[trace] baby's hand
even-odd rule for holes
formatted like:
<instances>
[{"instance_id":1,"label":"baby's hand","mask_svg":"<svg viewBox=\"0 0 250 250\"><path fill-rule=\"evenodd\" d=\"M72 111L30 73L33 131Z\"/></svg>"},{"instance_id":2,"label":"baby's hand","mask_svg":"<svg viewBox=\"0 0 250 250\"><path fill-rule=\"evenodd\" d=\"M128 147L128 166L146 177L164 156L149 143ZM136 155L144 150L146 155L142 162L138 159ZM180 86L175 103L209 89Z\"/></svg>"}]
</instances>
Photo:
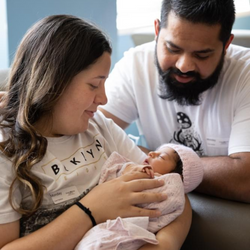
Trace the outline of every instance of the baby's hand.
<instances>
[{"instance_id":1,"label":"baby's hand","mask_svg":"<svg viewBox=\"0 0 250 250\"><path fill-rule=\"evenodd\" d=\"M128 164L124 169L122 172L122 174L125 174L131 172L142 172L143 166L144 168L144 165L130 164Z\"/></svg>"},{"instance_id":2,"label":"baby's hand","mask_svg":"<svg viewBox=\"0 0 250 250\"><path fill-rule=\"evenodd\" d=\"M154 178L155 174L151 166L149 165L142 165L130 164L128 165L127 165L125 169L122 172L122 174L125 174L129 172L142 172L147 174L150 178Z\"/></svg>"},{"instance_id":3,"label":"baby's hand","mask_svg":"<svg viewBox=\"0 0 250 250\"><path fill-rule=\"evenodd\" d=\"M142 172L147 173L148 174L150 178L154 178L154 172L151 166L149 165L147 165L142 168Z\"/></svg>"}]
</instances>

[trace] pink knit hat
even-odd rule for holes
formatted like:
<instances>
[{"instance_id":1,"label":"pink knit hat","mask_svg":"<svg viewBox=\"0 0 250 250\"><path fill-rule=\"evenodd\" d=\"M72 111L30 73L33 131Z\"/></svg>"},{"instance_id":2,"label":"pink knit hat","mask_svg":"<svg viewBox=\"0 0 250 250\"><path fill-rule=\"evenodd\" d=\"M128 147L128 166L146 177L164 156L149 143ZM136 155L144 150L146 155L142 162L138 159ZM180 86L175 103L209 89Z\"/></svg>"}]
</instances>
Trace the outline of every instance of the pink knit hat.
<instances>
[{"instance_id":1,"label":"pink knit hat","mask_svg":"<svg viewBox=\"0 0 250 250\"><path fill-rule=\"evenodd\" d=\"M184 189L185 193L191 192L193 190L200 184L203 178L203 166L200 157L190 148L182 145L172 144L167 144L160 146L160 148L165 147L169 147L175 150L178 154L182 162L183 166L183 177Z\"/></svg>"}]
</instances>

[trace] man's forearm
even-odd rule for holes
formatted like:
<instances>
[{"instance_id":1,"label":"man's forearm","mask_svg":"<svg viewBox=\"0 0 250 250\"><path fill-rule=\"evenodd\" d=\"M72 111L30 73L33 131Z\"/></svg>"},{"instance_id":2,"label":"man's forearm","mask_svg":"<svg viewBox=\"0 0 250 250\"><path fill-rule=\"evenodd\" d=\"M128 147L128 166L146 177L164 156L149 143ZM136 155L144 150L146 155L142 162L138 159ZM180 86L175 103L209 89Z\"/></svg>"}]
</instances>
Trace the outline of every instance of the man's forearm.
<instances>
[{"instance_id":1,"label":"man's forearm","mask_svg":"<svg viewBox=\"0 0 250 250\"><path fill-rule=\"evenodd\" d=\"M207 157L203 157L202 160L204 168L204 178L202 182L196 191L223 198L227 199L240 201L250 203L250 153L239 153L229 156Z\"/></svg>"}]
</instances>

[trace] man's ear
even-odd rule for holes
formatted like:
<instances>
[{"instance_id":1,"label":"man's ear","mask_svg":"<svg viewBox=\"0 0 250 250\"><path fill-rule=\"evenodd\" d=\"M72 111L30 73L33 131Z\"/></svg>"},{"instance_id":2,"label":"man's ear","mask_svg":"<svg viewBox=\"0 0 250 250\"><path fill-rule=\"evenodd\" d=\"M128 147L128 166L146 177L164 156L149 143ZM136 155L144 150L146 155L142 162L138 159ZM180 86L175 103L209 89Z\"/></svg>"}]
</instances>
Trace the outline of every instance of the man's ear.
<instances>
[{"instance_id":1,"label":"man's ear","mask_svg":"<svg viewBox=\"0 0 250 250\"><path fill-rule=\"evenodd\" d=\"M234 36L235 35L231 34L228 40L225 45L225 52L227 50L232 41L234 37Z\"/></svg>"},{"instance_id":2,"label":"man's ear","mask_svg":"<svg viewBox=\"0 0 250 250\"><path fill-rule=\"evenodd\" d=\"M155 35L155 40L156 40L159 34L160 30L160 20L159 19L155 19L154 21Z\"/></svg>"}]
</instances>

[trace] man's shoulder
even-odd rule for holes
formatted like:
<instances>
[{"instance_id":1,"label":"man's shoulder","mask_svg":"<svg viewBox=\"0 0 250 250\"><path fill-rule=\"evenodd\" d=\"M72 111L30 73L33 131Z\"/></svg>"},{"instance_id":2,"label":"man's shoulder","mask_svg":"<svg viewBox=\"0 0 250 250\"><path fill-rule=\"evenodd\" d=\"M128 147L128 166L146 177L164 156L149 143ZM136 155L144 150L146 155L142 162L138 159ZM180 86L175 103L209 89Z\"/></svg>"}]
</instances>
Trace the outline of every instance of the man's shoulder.
<instances>
[{"instance_id":1,"label":"man's shoulder","mask_svg":"<svg viewBox=\"0 0 250 250\"><path fill-rule=\"evenodd\" d=\"M227 58L237 60L242 60L250 63L250 48L245 47L232 44L228 47L227 54L226 53Z\"/></svg>"},{"instance_id":2,"label":"man's shoulder","mask_svg":"<svg viewBox=\"0 0 250 250\"><path fill-rule=\"evenodd\" d=\"M155 47L155 41L150 42L146 43L145 43L129 49L130 50L126 51L124 55L127 56L131 56L131 55L135 57L145 57L154 55Z\"/></svg>"}]
</instances>

